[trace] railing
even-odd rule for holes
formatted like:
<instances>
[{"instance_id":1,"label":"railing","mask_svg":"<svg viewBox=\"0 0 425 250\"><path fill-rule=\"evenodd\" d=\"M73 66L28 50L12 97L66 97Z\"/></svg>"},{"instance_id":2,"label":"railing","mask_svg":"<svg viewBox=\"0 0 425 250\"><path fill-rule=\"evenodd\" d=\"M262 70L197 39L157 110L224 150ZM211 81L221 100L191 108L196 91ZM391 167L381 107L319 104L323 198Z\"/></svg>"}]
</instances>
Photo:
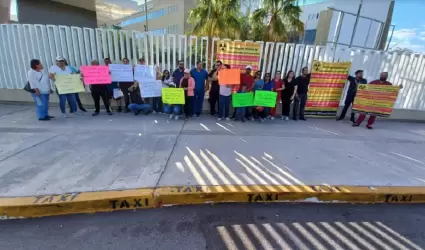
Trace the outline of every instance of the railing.
<instances>
[{"instance_id":1,"label":"railing","mask_svg":"<svg viewBox=\"0 0 425 250\"><path fill-rule=\"evenodd\" d=\"M158 65L162 69L176 69L177 60L182 59L188 67L194 65L197 60L203 61L209 70L214 63L215 46L210 46L220 39L214 38L179 35L156 35L134 31L84 28L52 25L2 24L0 28L0 88L17 89L23 87L27 80L26 75L29 68L29 61L34 58L40 59L46 70L53 64L56 56L64 56L70 64L76 67L89 64L93 58L101 60L107 56L114 62L119 62L123 57L127 57L131 62L136 63L139 58L144 58L146 63ZM261 46L260 64L263 72L274 72L279 69L284 73L291 69L298 73L304 65L310 67L313 60L330 61L352 61L350 73L363 68L365 77L370 81L378 78L381 71L389 71L389 80L398 86L403 83L404 87L401 92L394 108L414 110L425 110L425 56L420 54L405 54L372 50L349 49L341 47L307 45L266 42L259 42Z\"/></svg>"}]
</instances>

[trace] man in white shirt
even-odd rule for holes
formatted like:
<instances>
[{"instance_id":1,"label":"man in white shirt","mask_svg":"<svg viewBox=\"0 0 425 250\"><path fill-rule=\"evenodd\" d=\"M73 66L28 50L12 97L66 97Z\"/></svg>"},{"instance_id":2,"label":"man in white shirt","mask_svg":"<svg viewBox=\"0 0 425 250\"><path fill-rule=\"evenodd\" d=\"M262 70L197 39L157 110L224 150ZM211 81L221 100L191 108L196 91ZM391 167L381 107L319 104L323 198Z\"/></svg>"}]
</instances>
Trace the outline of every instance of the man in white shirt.
<instances>
[{"instance_id":1,"label":"man in white shirt","mask_svg":"<svg viewBox=\"0 0 425 250\"><path fill-rule=\"evenodd\" d=\"M55 80L55 76L57 75L61 75L72 74L72 70L67 66L65 64L65 59L59 56L57 57L56 58L56 65L53 65L49 70L49 78L53 80L53 83ZM58 91L59 99L60 109L64 118L68 118L65 107L66 106L66 102L67 100L73 110L76 111L75 114L83 114L77 110L77 104L76 100L75 93L64 94L60 94Z\"/></svg>"},{"instance_id":2,"label":"man in white shirt","mask_svg":"<svg viewBox=\"0 0 425 250\"><path fill-rule=\"evenodd\" d=\"M54 117L48 115L49 100L49 96L52 92L51 87L48 76L42 72L43 70L43 66L39 60L35 59L30 61L31 68L28 72L27 77L31 88L35 93L30 93L35 102L36 106L36 112L37 116L40 121L47 121Z\"/></svg>"}]
</instances>

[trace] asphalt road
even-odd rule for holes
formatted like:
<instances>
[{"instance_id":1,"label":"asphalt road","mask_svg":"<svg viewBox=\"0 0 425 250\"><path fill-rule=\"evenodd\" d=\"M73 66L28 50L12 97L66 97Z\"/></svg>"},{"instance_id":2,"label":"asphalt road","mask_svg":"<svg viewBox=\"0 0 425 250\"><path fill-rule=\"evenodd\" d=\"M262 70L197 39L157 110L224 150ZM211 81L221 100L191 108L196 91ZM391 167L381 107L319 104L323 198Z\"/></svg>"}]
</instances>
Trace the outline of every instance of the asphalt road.
<instances>
[{"instance_id":1,"label":"asphalt road","mask_svg":"<svg viewBox=\"0 0 425 250\"><path fill-rule=\"evenodd\" d=\"M331 204L223 204L179 207L86 215L57 216L38 219L8 220L0 221L0 249L124 249L221 249L382 249L425 249L425 205L365 205Z\"/></svg>"}]
</instances>

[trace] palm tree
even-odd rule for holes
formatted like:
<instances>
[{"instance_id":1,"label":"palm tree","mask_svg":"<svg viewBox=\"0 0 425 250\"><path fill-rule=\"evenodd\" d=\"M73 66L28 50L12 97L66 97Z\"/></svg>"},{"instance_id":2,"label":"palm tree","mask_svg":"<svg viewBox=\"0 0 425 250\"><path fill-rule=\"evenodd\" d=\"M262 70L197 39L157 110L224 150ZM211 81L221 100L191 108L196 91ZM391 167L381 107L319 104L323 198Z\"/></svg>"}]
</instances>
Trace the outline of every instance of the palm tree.
<instances>
[{"instance_id":1,"label":"palm tree","mask_svg":"<svg viewBox=\"0 0 425 250\"><path fill-rule=\"evenodd\" d=\"M287 42L290 33L295 32L301 35L304 31L304 23L299 19L302 11L300 7L296 4L297 0L263 0L262 8L258 9L254 11L252 16L253 22L259 25L267 20L266 27L263 34L264 34L263 39L265 41L283 42Z\"/></svg>"}]
</instances>

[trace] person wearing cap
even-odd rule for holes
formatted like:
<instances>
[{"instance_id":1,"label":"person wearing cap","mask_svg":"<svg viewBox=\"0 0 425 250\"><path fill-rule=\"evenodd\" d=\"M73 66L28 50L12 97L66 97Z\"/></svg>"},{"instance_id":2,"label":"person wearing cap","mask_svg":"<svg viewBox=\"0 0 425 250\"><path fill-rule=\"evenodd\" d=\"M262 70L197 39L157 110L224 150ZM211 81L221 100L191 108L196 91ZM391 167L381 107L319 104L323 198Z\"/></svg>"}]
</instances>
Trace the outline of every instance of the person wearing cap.
<instances>
[{"instance_id":1,"label":"person wearing cap","mask_svg":"<svg viewBox=\"0 0 425 250\"><path fill-rule=\"evenodd\" d=\"M67 100L70 105L72 110L75 110L75 114L80 115L78 114L82 114L77 108L75 93L61 94L58 91L59 97L59 101L60 109L64 118L68 118L68 116L66 113L66 102ZM49 70L49 77L54 83L56 75L67 75L72 74L72 73L71 69L67 66L65 64L65 59L60 56L56 57L56 65L53 65Z\"/></svg>"},{"instance_id":2,"label":"person wearing cap","mask_svg":"<svg viewBox=\"0 0 425 250\"><path fill-rule=\"evenodd\" d=\"M252 88L254 81L254 77L252 74L252 66L249 65L245 67L245 72L240 74L240 85L235 87L232 92L236 92L240 90L243 84L244 85L246 86L244 88L246 92L250 92L252 89ZM251 115L249 111L249 108L247 107L245 112L244 113L246 119L248 119ZM236 108L233 113L232 118L236 118Z\"/></svg>"},{"instance_id":3,"label":"person wearing cap","mask_svg":"<svg viewBox=\"0 0 425 250\"><path fill-rule=\"evenodd\" d=\"M85 108L83 106L78 93L75 94L76 100L76 101L80 110L84 112L87 112ZM65 65L69 67L73 75L74 74L78 74L81 72L74 67L69 65L66 59L64 57ZM71 108L70 111L70 113L73 113L74 112ZM70 105L69 102L68 104Z\"/></svg>"},{"instance_id":4,"label":"person wearing cap","mask_svg":"<svg viewBox=\"0 0 425 250\"><path fill-rule=\"evenodd\" d=\"M201 113L205 95L205 88L206 82L208 79L208 73L203 67L203 65L201 61L197 61L196 66L196 68L193 68L190 73L192 77L195 81L195 86L193 102L193 113L198 117L199 117Z\"/></svg>"},{"instance_id":5,"label":"person wearing cap","mask_svg":"<svg viewBox=\"0 0 425 250\"><path fill-rule=\"evenodd\" d=\"M354 103L355 95L356 97L357 88L359 84L367 84L367 80L363 78L363 70L357 70L355 73L355 77L351 76L348 76L347 80L349 81L349 85L346 96L345 100L344 107L340 115L337 119L337 121L343 120L344 119L347 112L350 107ZM351 112L350 122L355 123L355 113Z\"/></svg>"},{"instance_id":6,"label":"person wearing cap","mask_svg":"<svg viewBox=\"0 0 425 250\"><path fill-rule=\"evenodd\" d=\"M195 81L190 75L190 70L185 68L183 77L180 81L180 87L184 89L185 101L184 108L184 112L187 120L193 115L192 110L192 106L194 94L195 85Z\"/></svg>"},{"instance_id":7,"label":"person wearing cap","mask_svg":"<svg viewBox=\"0 0 425 250\"><path fill-rule=\"evenodd\" d=\"M107 85L107 90L109 105L109 106L111 110L112 100L115 100L116 104L118 110L116 111L120 112L122 111L121 104L121 97L115 98L114 95L114 89L119 89L118 84L118 82L110 82L112 83ZM108 57L104 59L104 64L107 66L111 64L112 63L110 59Z\"/></svg>"},{"instance_id":8,"label":"person wearing cap","mask_svg":"<svg viewBox=\"0 0 425 250\"><path fill-rule=\"evenodd\" d=\"M102 100L105 108L108 114L108 115L112 115L109 105L107 89L107 84L91 84L90 86L91 94L94 102L95 108L95 112L91 115L94 116L98 116L100 111L100 97ZM93 59L91 63L92 66L97 66L99 65L99 61L95 59ZM84 77L83 74L82 77Z\"/></svg>"}]
</instances>

